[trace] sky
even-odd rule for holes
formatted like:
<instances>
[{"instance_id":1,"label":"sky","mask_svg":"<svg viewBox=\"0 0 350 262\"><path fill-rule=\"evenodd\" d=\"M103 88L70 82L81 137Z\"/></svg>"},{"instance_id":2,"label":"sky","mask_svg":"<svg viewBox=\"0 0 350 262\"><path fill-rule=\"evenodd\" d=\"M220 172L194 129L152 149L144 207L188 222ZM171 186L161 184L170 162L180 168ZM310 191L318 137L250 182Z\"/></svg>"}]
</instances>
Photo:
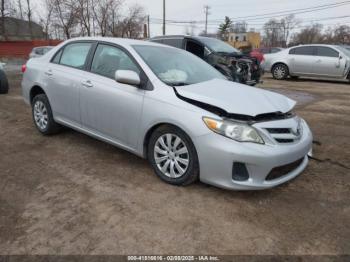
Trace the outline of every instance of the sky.
<instances>
[{"instance_id":1,"label":"sky","mask_svg":"<svg viewBox=\"0 0 350 262\"><path fill-rule=\"evenodd\" d=\"M218 21L224 20L225 15L233 19L249 16L251 20L256 15L305 8L341 2L345 2L345 0L252 0L166 0L166 19L180 21L205 21L204 5L211 6L209 18L208 32L213 33L217 31L218 25ZM300 28L309 24L311 20L316 20L341 16L349 16L349 17L325 20L315 22L324 24L325 27L343 23L350 25L350 2L346 5L315 12L305 13L296 15L297 18L305 22L300 24ZM143 6L147 15L149 15L151 20L150 31L152 36L162 35L162 27L161 23L163 6L163 0L124 0L124 7L130 6L136 3ZM190 24L167 24L166 29L166 34L183 34L191 31ZM261 30L262 26L269 18L248 21L248 29L253 28L257 31ZM204 30L204 23L193 23L193 33L198 34ZM44 0L31 0L36 2L36 9L40 9L40 3Z\"/></svg>"},{"instance_id":2,"label":"sky","mask_svg":"<svg viewBox=\"0 0 350 262\"><path fill-rule=\"evenodd\" d=\"M263 14L288 10L292 10L334 3L343 2L344 0L264 0L206 0L202 1L198 0L166 0L166 19L173 20L191 21L194 20L201 21L205 20L204 6L207 5L211 6L209 20L223 20L226 15L234 19L235 17L252 16L259 14ZM331 9L301 14L297 15L297 18L304 20L320 19L341 16L349 16L349 17L341 19L331 19L317 22L324 24L325 26L345 22L350 25L350 1L349 4ZM130 4L135 3L143 5L146 9L146 13L150 15L151 21L155 21L151 18L162 19L162 8L163 0L145 0L139 1L135 0L125 1ZM178 25L167 25L166 30L168 34L184 34L186 31L186 26L177 24ZM269 19L256 20L248 21L248 28L253 28L258 32L261 28L263 23ZM151 24L151 37L162 34L162 24ZM195 33L199 33L204 30L204 24L195 24ZM208 32L216 32L218 26L211 23L208 27ZM299 26L304 26L308 23L304 23Z\"/></svg>"}]
</instances>

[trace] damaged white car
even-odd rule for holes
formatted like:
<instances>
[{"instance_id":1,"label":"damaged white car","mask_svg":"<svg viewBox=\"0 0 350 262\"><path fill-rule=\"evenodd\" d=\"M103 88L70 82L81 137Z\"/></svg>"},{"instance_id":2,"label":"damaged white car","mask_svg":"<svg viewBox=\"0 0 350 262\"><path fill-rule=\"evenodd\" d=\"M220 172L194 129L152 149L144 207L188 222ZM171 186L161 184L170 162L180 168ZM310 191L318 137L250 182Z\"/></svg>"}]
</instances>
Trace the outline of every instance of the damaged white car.
<instances>
[{"instance_id":1,"label":"damaged white car","mask_svg":"<svg viewBox=\"0 0 350 262\"><path fill-rule=\"evenodd\" d=\"M222 74L199 58L185 51L153 43L133 40L109 38L80 38L64 42L42 57L30 60L25 67L22 84L24 100L32 106L33 119L38 130L43 134L52 134L60 131L60 125L67 126L127 150L149 160L157 175L165 182L176 185L187 185L199 179L203 182L227 189L250 190L271 188L288 181L300 174L307 167L309 153L312 147L312 134L306 122L293 113L295 102L284 96L271 92L228 81Z\"/></svg>"}]
</instances>

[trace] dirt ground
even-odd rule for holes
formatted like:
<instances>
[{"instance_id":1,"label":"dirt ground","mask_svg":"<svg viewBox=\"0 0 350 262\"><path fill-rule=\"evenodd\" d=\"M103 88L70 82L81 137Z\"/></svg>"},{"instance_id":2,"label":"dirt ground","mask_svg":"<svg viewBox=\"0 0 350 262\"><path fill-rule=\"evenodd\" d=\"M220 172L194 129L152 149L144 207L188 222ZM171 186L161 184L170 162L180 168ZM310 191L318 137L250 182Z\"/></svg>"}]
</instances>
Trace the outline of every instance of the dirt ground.
<instances>
[{"instance_id":1,"label":"dirt ground","mask_svg":"<svg viewBox=\"0 0 350 262\"><path fill-rule=\"evenodd\" d=\"M153 173L147 161L107 144L70 130L52 137L44 137L37 132L32 122L30 110L22 101L20 89L20 74L13 71L9 74L11 87L9 95L0 95L0 254L211 254L350 254L350 84L309 80L287 81L276 81L267 76L262 87L286 94L301 102L296 110L311 126L315 138L314 156L324 162L311 160L307 170L297 178L289 183L271 190L254 192L227 191L199 183L186 187L174 187L161 182Z\"/></svg>"}]
</instances>

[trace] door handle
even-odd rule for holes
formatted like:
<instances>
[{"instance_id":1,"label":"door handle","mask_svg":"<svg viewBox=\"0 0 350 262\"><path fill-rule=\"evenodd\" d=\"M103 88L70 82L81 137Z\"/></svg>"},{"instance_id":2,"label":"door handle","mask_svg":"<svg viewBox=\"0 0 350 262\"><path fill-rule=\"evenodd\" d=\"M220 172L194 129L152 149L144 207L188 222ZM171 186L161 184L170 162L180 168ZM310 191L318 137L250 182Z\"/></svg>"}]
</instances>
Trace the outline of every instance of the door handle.
<instances>
[{"instance_id":1,"label":"door handle","mask_svg":"<svg viewBox=\"0 0 350 262\"><path fill-rule=\"evenodd\" d=\"M50 69L44 73L47 75L50 76L53 74L51 69Z\"/></svg>"},{"instance_id":2,"label":"door handle","mask_svg":"<svg viewBox=\"0 0 350 262\"><path fill-rule=\"evenodd\" d=\"M93 85L90 80L89 80L82 82L82 85L87 88L89 88L93 87Z\"/></svg>"},{"instance_id":3,"label":"door handle","mask_svg":"<svg viewBox=\"0 0 350 262\"><path fill-rule=\"evenodd\" d=\"M317 63L321 63L322 61L323 60L320 59L316 60Z\"/></svg>"}]
</instances>

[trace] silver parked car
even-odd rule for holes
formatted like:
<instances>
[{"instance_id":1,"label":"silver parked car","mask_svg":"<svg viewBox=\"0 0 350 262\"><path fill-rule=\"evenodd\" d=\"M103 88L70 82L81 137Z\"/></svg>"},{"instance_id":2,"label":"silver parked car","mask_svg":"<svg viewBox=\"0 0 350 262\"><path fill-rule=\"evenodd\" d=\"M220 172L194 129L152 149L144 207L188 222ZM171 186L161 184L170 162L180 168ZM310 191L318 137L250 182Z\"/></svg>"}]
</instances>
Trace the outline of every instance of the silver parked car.
<instances>
[{"instance_id":1,"label":"silver parked car","mask_svg":"<svg viewBox=\"0 0 350 262\"><path fill-rule=\"evenodd\" d=\"M324 78L343 79L343 80L350 79L350 52L346 49L339 46L325 45L302 45L280 51L279 53L264 55L265 61L263 65L265 71L271 72L274 78L280 80L285 79L289 76L293 78L301 76Z\"/></svg>"},{"instance_id":2,"label":"silver parked car","mask_svg":"<svg viewBox=\"0 0 350 262\"><path fill-rule=\"evenodd\" d=\"M29 58L41 57L42 56L52 49L54 47L52 46L39 46L41 47L36 47L32 49L31 53L29 54Z\"/></svg>"},{"instance_id":3,"label":"silver parked car","mask_svg":"<svg viewBox=\"0 0 350 262\"><path fill-rule=\"evenodd\" d=\"M198 179L202 181L222 188L247 190L270 188L291 180L304 170L308 162L308 155L312 147L312 135L307 123L292 112L295 102L282 95L229 81L214 68L194 55L179 49L155 43L134 40L111 38L78 38L62 43L41 58L29 60L26 66L22 83L23 95L27 103L31 105L34 122L38 130L45 135L56 133L62 125L69 127L127 150L141 157L148 158L156 173L162 180L175 185L186 185Z\"/></svg>"}]
</instances>

